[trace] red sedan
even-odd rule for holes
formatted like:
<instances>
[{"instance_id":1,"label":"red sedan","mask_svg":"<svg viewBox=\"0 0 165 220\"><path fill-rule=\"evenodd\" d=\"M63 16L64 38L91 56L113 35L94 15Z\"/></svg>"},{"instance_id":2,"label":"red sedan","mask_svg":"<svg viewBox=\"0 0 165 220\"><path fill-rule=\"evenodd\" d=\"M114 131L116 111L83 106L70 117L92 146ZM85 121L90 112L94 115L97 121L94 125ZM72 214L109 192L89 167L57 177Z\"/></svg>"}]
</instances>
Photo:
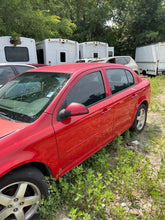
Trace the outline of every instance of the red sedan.
<instances>
[{"instance_id":1,"label":"red sedan","mask_svg":"<svg viewBox=\"0 0 165 220\"><path fill-rule=\"evenodd\" d=\"M47 195L48 187L45 180L45 176L51 175L57 179L92 155L111 141L119 134L130 128L137 132L141 132L145 126L147 115L147 110L150 102L151 94L150 85L147 79L141 77L127 67L119 64L97 63L80 63L78 64L68 64L44 67L41 69L33 69L18 76L0 88L0 219L30 219L34 214L39 204L41 197Z\"/></svg>"}]
</instances>

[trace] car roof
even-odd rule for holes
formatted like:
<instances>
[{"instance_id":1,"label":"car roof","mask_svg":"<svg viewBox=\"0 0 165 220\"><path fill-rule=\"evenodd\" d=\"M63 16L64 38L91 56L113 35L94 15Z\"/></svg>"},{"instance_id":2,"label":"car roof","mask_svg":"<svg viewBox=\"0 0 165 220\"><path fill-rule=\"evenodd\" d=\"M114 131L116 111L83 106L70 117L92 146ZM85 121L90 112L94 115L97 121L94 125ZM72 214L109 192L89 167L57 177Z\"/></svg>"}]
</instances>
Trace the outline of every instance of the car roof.
<instances>
[{"instance_id":1,"label":"car roof","mask_svg":"<svg viewBox=\"0 0 165 220\"><path fill-rule=\"evenodd\" d=\"M119 64L103 63L74 63L70 64L64 64L49 66L38 68L29 71L42 72L55 72L68 73L72 74L76 72L83 71L92 70L90 69L106 67L113 68L127 68L123 65Z\"/></svg>"}]
</instances>

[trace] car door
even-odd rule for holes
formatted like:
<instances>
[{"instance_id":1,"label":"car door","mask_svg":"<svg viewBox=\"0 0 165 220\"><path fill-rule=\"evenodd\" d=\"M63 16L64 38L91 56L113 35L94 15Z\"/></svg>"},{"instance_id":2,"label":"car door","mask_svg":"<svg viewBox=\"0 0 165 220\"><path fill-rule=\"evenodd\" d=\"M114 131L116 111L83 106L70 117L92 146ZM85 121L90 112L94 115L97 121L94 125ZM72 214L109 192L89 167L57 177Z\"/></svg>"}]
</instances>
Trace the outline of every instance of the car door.
<instances>
[{"instance_id":1,"label":"car door","mask_svg":"<svg viewBox=\"0 0 165 220\"><path fill-rule=\"evenodd\" d=\"M54 122L54 126L59 153L60 167L63 174L73 167L81 162L87 158L92 154L102 147L103 147L111 135L113 120L113 114L110 107L110 103L107 102L105 89L103 80L102 75L100 71L97 71L87 74L86 74L79 78L76 82L72 83L71 88L65 97L61 102L62 102L60 109L66 108L70 103L75 102L80 103L84 105L88 108L89 112L87 115L74 116L61 121Z\"/></svg>"},{"instance_id":2,"label":"car door","mask_svg":"<svg viewBox=\"0 0 165 220\"><path fill-rule=\"evenodd\" d=\"M110 99L114 100L112 108L114 113L114 122L113 129L114 133L118 134L122 133L131 126L131 124L135 109L135 106L137 102L137 96L136 91L133 86L135 84L133 76L131 72L127 70L121 69L107 69L106 72L107 73L112 92L112 98Z\"/></svg>"}]
</instances>

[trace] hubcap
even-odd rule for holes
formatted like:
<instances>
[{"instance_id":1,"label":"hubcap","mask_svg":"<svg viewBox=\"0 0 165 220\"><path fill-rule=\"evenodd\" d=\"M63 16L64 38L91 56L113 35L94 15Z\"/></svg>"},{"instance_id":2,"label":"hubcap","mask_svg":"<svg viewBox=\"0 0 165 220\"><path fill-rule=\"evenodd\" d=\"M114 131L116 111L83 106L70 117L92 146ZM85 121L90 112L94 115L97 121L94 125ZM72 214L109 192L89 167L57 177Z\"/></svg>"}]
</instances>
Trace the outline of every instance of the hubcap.
<instances>
[{"instance_id":1,"label":"hubcap","mask_svg":"<svg viewBox=\"0 0 165 220\"><path fill-rule=\"evenodd\" d=\"M139 112L139 115L137 117L137 129L140 130L142 129L145 123L146 115L145 109L143 108L141 108Z\"/></svg>"},{"instance_id":2,"label":"hubcap","mask_svg":"<svg viewBox=\"0 0 165 220\"><path fill-rule=\"evenodd\" d=\"M41 198L41 194L39 189L34 184L27 182L18 182L9 185L0 190L0 219L7 220L26 220L30 219L33 216L39 205L39 202Z\"/></svg>"}]
</instances>

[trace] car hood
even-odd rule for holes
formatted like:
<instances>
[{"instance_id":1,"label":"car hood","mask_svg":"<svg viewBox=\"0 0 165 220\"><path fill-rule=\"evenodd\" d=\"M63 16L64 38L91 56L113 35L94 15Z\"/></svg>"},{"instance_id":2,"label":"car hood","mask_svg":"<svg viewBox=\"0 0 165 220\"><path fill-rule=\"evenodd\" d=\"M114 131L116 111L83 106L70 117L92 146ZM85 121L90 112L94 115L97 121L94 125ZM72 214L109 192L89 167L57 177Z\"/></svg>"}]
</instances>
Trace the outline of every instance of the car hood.
<instances>
[{"instance_id":1,"label":"car hood","mask_svg":"<svg viewBox=\"0 0 165 220\"><path fill-rule=\"evenodd\" d=\"M4 119L0 119L0 138L4 138L2 137L6 136L11 133L15 132L15 131L23 128L27 126L29 124L25 123L17 122L5 120Z\"/></svg>"}]
</instances>

